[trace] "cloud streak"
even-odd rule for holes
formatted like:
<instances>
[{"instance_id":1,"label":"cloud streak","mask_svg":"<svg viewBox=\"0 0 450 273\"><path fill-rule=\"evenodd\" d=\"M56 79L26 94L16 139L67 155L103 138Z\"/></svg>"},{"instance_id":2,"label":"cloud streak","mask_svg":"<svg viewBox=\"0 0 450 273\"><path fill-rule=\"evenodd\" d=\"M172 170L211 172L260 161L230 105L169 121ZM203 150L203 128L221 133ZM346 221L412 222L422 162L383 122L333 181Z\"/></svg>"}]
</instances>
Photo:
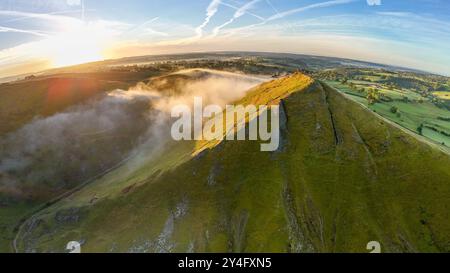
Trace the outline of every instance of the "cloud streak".
<instances>
[{"instance_id":1,"label":"cloud streak","mask_svg":"<svg viewBox=\"0 0 450 273\"><path fill-rule=\"evenodd\" d=\"M261 20L261 21L265 20L265 18L247 10L246 13L247 14L256 18L257 19ZM240 8L231 4L225 2L221 2L221 5L228 7L235 10L241 9Z\"/></svg>"},{"instance_id":2,"label":"cloud streak","mask_svg":"<svg viewBox=\"0 0 450 273\"><path fill-rule=\"evenodd\" d=\"M353 2L355 2L355 0L333 0L335 1L330 1L313 4L306 6L278 13L270 17L266 20L266 22L270 22L276 20L292 15L298 13L313 9L330 7L332 6L346 4Z\"/></svg>"},{"instance_id":3,"label":"cloud streak","mask_svg":"<svg viewBox=\"0 0 450 273\"><path fill-rule=\"evenodd\" d=\"M237 19L241 17L246 14L248 10L252 9L257 3L261 1L262 0L254 0L247 3L238 9L236 11L233 16L233 17L223 24L217 27L213 30L213 37L217 36L219 34L220 30L227 26L227 25L231 24Z\"/></svg>"},{"instance_id":4,"label":"cloud streak","mask_svg":"<svg viewBox=\"0 0 450 273\"><path fill-rule=\"evenodd\" d=\"M367 4L370 6L378 6L382 4L381 0L367 0Z\"/></svg>"},{"instance_id":5,"label":"cloud streak","mask_svg":"<svg viewBox=\"0 0 450 273\"><path fill-rule=\"evenodd\" d=\"M49 35L44 32L37 30L28 30L12 28L0 26L0 33L19 33L28 34L40 37L49 37Z\"/></svg>"},{"instance_id":6,"label":"cloud streak","mask_svg":"<svg viewBox=\"0 0 450 273\"><path fill-rule=\"evenodd\" d=\"M197 38L199 38L203 37L203 32L204 28L208 25L213 16L218 12L220 4L221 4L221 0L212 0L209 5L206 11L206 17L202 24L196 28Z\"/></svg>"},{"instance_id":7,"label":"cloud streak","mask_svg":"<svg viewBox=\"0 0 450 273\"><path fill-rule=\"evenodd\" d=\"M252 28L264 25L273 21L281 19L292 15L310 10L315 9L331 7L333 6L347 4L357 1L358 0L335 0L331 1L328 1L309 5L289 10L282 12L277 12L273 15L266 19L262 22L238 28L232 29L227 35L233 35L241 31L246 30L252 29ZM272 4L272 8L274 8Z\"/></svg>"},{"instance_id":8,"label":"cloud streak","mask_svg":"<svg viewBox=\"0 0 450 273\"><path fill-rule=\"evenodd\" d=\"M12 17L16 17L6 21L7 22L12 22L20 20L31 19L36 19L49 21L57 23L69 24L73 24L79 22L79 20L75 18L61 15L61 14L68 13L72 13L68 11L51 13L36 13L26 12L11 10L0 10L0 16Z\"/></svg>"},{"instance_id":9,"label":"cloud streak","mask_svg":"<svg viewBox=\"0 0 450 273\"><path fill-rule=\"evenodd\" d=\"M133 34L138 33L139 37L146 36L155 36L153 35L168 37L169 35L168 33L161 31L156 30L149 26L150 25L156 22L161 18L157 17L153 17L155 18L150 19L143 23L139 25L135 26L123 33L122 32L122 36L129 34Z\"/></svg>"}]
</instances>

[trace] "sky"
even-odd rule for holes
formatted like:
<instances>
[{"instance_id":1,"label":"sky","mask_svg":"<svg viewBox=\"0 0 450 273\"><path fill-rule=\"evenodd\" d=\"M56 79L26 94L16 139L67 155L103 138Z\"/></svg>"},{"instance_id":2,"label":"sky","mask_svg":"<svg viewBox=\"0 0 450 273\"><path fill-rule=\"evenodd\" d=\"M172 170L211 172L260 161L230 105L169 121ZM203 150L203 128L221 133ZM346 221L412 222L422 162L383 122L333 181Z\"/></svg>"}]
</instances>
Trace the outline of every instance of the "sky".
<instances>
[{"instance_id":1,"label":"sky","mask_svg":"<svg viewBox=\"0 0 450 273\"><path fill-rule=\"evenodd\" d=\"M0 0L0 77L36 72L51 68L120 57L207 51L258 51L296 53L347 58L413 68L444 75L450 76L450 1L446 0L125 0Z\"/></svg>"}]
</instances>

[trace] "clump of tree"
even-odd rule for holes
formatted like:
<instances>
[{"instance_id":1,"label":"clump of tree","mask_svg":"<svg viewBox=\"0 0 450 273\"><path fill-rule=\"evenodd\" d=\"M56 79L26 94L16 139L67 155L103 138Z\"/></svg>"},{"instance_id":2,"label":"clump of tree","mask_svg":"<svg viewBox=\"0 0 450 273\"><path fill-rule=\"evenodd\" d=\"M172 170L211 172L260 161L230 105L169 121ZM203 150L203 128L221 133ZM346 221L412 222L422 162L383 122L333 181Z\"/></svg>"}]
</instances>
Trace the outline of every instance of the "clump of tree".
<instances>
[{"instance_id":1,"label":"clump of tree","mask_svg":"<svg viewBox=\"0 0 450 273\"><path fill-rule=\"evenodd\" d=\"M423 135L423 131L424 125L423 123L421 124L420 125L417 129L417 130L419 134L419 135Z\"/></svg>"},{"instance_id":2,"label":"clump of tree","mask_svg":"<svg viewBox=\"0 0 450 273\"><path fill-rule=\"evenodd\" d=\"M368 91L367 98L368 104L371 105L375 104L375 103L379 102L380 98L380 94L379 90L374 88L370 88Z\"/></svg>"},{"instance_id":3,"label":"clump of tree","mask_svg":"<svg viewBox=\"0 0 450 273\"><path fill-rule=\"evenodd\" d=\"M392 106L390 110L392 112L390 113L397 114L398 112L398 108L396 106Z\"/></svg>"}]
</instances>

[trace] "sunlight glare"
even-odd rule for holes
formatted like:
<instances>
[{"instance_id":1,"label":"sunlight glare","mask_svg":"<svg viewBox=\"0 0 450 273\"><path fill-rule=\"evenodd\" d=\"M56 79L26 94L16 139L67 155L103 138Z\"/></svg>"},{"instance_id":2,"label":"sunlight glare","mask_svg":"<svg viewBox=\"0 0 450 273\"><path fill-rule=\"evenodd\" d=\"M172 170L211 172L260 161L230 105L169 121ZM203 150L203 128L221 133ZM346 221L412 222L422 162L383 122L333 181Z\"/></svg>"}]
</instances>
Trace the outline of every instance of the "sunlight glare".
<instances>
[{"instance_id":1,"label":"sunlight glare","mask_svg":"<svg viewBox=\"0 0 450 273\"><path fill-rule=\"evenodd\" d=\"M43 45L48 55L53 67L61 67L96 61L104 59L103 53L111 39L111 33L106 29L99 25L87 24L81 24L77 26L73 26L63 33L59 34L48 39Z\"/></svg>"}]
</instances>

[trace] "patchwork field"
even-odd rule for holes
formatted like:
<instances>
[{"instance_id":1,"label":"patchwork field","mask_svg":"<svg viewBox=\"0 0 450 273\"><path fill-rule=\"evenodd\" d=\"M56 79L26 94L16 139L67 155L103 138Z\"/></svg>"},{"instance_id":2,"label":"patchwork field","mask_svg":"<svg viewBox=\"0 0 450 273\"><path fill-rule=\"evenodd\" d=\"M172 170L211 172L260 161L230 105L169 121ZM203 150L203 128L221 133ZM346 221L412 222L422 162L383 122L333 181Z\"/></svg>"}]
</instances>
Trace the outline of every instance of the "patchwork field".
<instances>
[{"instance_id":1,"label":"patchwork field","mask_svg":"<svg viewBox=\"0 0 450 273\"><path fill-rule=\"evenodd\" d=\"M350 98L362 104L386 118L402 126L439 144L450 147L450 111L447 104L447 100L448 92L433 92L431 86L439 86L439 88L445 88L425 77L411 79L411 75L403 76L391 73L389 77L383 72L360 70L350 76L347 74L348 78L341 75L339 79L325 79L325 82L345 94ZM369 73L374 76L363 76ZM413 83L406 82L409 78Z\"/></svg>"}]
</instances>

